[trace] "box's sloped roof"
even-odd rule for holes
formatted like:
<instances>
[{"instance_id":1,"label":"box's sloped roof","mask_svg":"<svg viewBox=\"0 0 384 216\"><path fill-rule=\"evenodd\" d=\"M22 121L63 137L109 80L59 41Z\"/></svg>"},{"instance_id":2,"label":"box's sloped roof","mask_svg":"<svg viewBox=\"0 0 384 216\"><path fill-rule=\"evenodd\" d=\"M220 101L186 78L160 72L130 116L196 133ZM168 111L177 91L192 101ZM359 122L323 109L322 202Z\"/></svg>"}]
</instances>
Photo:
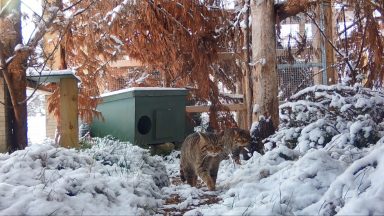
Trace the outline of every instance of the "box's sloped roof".
<instances>
[{"instance_id":1,"label":"box's sloped roof","mask_svg":"<svg viewBox=\"0 0 384 216\"><path fill-rule=\"evenodd\" d=\"M39 71L35 70L32 68L28 68L27 71L27 79L33 81L40 83L48 83L52 82L56 83L60 82L60 79L65 78L71 78L75 79L79 81L80 79L76 76L75 75L75 71L71 69L61 70L55 70Z\"/></svg>"},{"instance_id":2,"label":"box's sloped roof","mask_svg":"<svg viewBox=\"0 0 384 216\"><path fill-rule=\"evenodd\" d=\"M183 96L187 95L187 89L183 88L172 88L152 87L134 87L132 88L124 89L107 93L100 95L104 102L118 100L127 98L140 97L153 97L172 96L176 96L180 95Z\"/></svg>"}]
</instances>

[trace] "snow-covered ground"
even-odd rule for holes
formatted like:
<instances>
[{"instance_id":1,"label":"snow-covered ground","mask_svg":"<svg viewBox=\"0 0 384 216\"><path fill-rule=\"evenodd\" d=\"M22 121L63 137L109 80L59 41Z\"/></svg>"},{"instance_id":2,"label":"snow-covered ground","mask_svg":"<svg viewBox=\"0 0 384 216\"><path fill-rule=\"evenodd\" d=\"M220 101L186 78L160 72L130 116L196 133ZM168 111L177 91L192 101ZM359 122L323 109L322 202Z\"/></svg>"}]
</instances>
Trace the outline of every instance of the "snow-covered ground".
<instances>
[{"instance_id":1,"label":"snow-covered ground","mask_svg":"<svg viewBox=\"0 0 384 216\"><path fill-rule=\"evenodd\" d=\"M242 165L238 165L229 160L223 161L220 167L217 183L217 191L211 192L204 186L194 188L178 181L180 152L176 151L167 157L150 156L148 151L129 144L111 140L106 138L89 140L83 150L71 150L55 147L50 143L34 144L23 150L8 154L0 154L0 215L142 215L163 214L176 215L180 214L193 215L375 215L384 215L384 137L384 94L357 87L328 86L318 86L303 90L281 107L281 123L278 132L266 140L266 151L265 155L255 154L249 161L242 161Z\"/></svg>"},{"instance_id":2,"label":"snow-covered ground","mask_svg":"<svg viewBox=\"0 0 384 216\"><path fill-rule=\"evenodd\" d=\"M35 116L28 116L28 138L30 143L43 143L46 138L46 131L45 116L43 115L37 115Z\"/></svg>"}]
</instances>

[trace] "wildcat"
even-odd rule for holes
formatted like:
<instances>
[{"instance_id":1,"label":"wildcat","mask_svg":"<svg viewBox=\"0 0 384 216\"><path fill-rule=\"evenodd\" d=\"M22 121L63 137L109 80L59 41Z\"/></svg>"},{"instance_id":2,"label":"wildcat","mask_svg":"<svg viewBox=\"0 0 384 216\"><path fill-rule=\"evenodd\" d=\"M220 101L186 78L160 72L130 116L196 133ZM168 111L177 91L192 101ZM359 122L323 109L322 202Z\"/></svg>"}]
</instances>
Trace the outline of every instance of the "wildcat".
<instances>
[{"instance_id":1,"label":"wildcat","mask_svg":"<svg viewBox=\"0 0 384 216\"><path fill-rule=\"evenodd\" d=\"M192 186L196 186L197 176L199 176L206 184L209 190L215 190L215 186L220 162L223 160L237 148L247 146L251 138L248 131L236 128L230 128L232 129L227 129L222 132L217 134L213 133L194 133L188 136L183 143L181 148L180 171L181 180L186 182Z\"/></svg>"}]
</instances>

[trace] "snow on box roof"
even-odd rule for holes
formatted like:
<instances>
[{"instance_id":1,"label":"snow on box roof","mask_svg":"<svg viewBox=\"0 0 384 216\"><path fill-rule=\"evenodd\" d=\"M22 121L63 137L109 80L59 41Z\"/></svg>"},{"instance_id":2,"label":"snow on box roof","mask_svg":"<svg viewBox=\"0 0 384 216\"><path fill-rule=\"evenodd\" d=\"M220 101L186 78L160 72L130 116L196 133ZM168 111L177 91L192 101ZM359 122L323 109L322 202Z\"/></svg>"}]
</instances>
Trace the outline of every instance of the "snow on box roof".
<instances>
[{"instance_id":1,"label":"snow on box roof","mask_svg":"<svg viewBox=\"0 0 384 216\"><path fill-rule=\"evenodd\" d=\"M186 89L184 88L178 88L160 87L131 87L133 88L129 88L115 91L106 93L100 95L100 97L104 97L116 95L120 94L125 93L136 91L165 91L163 90L172 91L186 91Z\"/></svg>"},{"instance_id":2,"label":"snow on box roof","mask_svg":"<svg viewBox=\"0 0 384 216\"><path fill-rule=\"evenodd\" d=\"M133 97L138 96L176 96L180 95L184 96L187 95L187 89L183 88L178 88L158 87L131 87L133 88L124 89L107 93L100 95L104 102L116 100Z\"/></svg>"},{"instance_id":3,"label":"snow on box roof","mask_svg":"<svg viewBox=\"0 0 384 216\"><path fill-rule=\"evenodd\" d=\"M71 69L59 70L42 70L44 71L37 70L33 68L28 68L26 72L27 74L27 79L41 83L46 82L59 82L61 78L73 78L77 80L81 80L75 75L75 71Z\"/></svg>"}]
</instances>

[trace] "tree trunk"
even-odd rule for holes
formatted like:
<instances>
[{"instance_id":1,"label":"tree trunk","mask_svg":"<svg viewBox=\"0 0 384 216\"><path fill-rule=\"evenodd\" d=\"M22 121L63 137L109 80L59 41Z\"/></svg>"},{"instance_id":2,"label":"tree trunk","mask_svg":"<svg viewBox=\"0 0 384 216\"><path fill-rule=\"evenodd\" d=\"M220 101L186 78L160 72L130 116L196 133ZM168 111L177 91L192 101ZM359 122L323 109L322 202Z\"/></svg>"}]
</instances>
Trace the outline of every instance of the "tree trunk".
<instances>
[{"instance_id":1,"label":"tree trunk","mask_svg":"<svg viewBox=\"0 0 384 216\"><path fill-rule=\"evenodd\" d=\"M7 107L8 119L8 123L7 127L9 132L7 136L9 141L8 148L10 152L20 149L24 149L27 145L27 115L26 94L26 62L29 55L29 50L21 50L15 51L15 47L19 44L22 44L21 20L20 5L20 0L13 0L8 6L5 13L7 14L14 13L12 23L4 17L0 19L1 24L9 27L8 30L12 33L11 36L0 38L2 47L0 51L3 66L2 75L4 78L7 85L10 101L13 107ZM13 58L8 62L4 62L4 59L8 59L11 57ZM1 6L5 5L3 0L1 0ZM10 25L10 23L14 24Z\"/></svg>"},{"instance_id":2,"label":"tree trunk","mask_svg":"<svg viewBox=\"0 0 384 216\"><path fill-rule=\"evenodd\" d=\"M274 7L274 0L257 0L255 1L251 1L252 21L252 39L253 61L254 67L251 72L251 76L253 87L253 97L254 111L256 111L253 116L253 121L257 121L262 116L271 117L274 127L277 128L279 121L279 114L278 107L279 103L278 98L278 86L276 62L276 38L275 25L276 19Z\"/></svg>"},{"instance_id":3,"label":"tree trunk","mask_svg":"<svg viewBox=\"0 0 384 216\"><path fill-rule=\"evenodd\" d=\"M10 151L12 152L16 150L24 149L27 145L27 113L26 92L26 72L24 68L26 60L26 54L17 54L13 61L9 66L8 72L10 76L8 82L6 78L9 91L13 109L12 116L11 120L13 120L12 124L10 124L12 130L10 136L11 136Z\"/></svg>"}]
</instances>

